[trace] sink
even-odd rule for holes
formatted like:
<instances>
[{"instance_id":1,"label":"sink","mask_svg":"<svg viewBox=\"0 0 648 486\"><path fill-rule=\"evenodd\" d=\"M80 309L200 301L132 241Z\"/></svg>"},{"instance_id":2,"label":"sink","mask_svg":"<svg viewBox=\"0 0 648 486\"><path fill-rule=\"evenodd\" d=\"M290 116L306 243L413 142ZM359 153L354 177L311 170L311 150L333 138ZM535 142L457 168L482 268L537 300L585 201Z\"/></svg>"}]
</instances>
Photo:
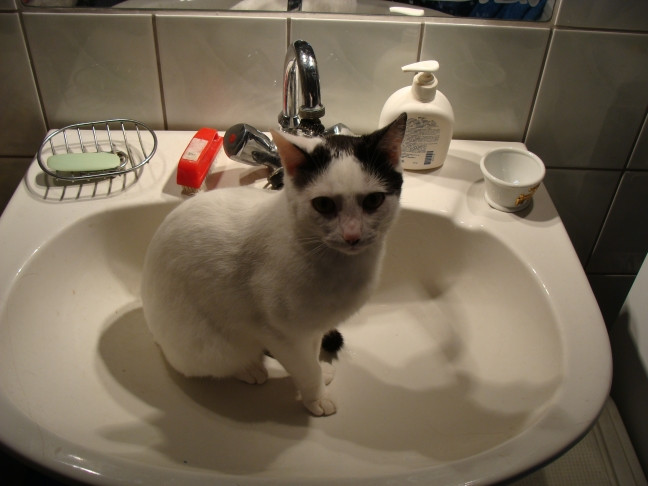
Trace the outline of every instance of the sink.
<instances>
[{"instance_id":1,"label":"sink","mask_svg":"<svg viewBox=\"0 0 648 486\"><path fill-rule=\"evenodd\" d=\"M322 419L309 416L295 397L294 385L279 364L268 358L271 380L257 388L232 380L187 379L170 369L147 330L138 296L140 275L145 249L159 222L183 199L173 181L175 164L193 133L158 132L158 153L133 183L116 184L105 181L73 189L47 181L34 163L0 220L0 241L4 254L0 266L0 441L20 455L56 473L91 484L395 484L489 484L523 474L555 458L581 438L596 419L608 393L611 377L611 359L605 326L576 255L544 186L536 194L532 206L520 213L500 213L483 201L483 181L477 162L485 151L508 143L453 140L445 166L436 172L405 174L401 214L390 235L380 284L367 306L340 327L347 342L336 363L337 373L331 388L340 406L337 414ZM242 183L263 186L263 176L219 153L209 178L213 190Z\"/></svg>"}]
</instances>

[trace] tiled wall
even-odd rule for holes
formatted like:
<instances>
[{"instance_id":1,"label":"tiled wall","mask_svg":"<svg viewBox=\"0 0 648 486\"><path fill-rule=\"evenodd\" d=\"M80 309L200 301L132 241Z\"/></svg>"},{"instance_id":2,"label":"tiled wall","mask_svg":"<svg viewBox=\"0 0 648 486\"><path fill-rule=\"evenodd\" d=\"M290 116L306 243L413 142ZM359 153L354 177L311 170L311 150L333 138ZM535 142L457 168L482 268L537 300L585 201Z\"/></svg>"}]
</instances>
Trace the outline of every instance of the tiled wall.
<instances>
[{"instance_id":1,"label":"tiled wall","mask_svg":"<svg viewBox=\"0 0 648 486\"><path fill-rule=\"evenodd\" d=\"M617 2L613 0L590 2L563 0L557 16L542 77L525 141L528 147L540 155L549 167L546 183L587 273L608 325L612 323L648 250L648 152L648 130L644 129L648 102L648 3L640 0Z\"/></svg>"},{"instance_id":2,"label":"tiled wall","mask_svg":"<svg viewBox=\"0 0 648 486\"><path fill-rule=\"evenodd\" d=\"M611 323L648 249L648 129L645 122L648 103L648 4L645 0L601 1L559 0L551 23L508 23L473 20L350 17L297 14L287 19L281 14L223 14L151 12L115 13L50 13L17 7L13 0L0 0L0 189L7 199L10 185L32 157L47 129L74 122L111 117L136 118L157 129L196 129L207 124L222 129L242 120L264 130L273 127L280 107L282 66L287 42L301 37L312 43L319 63L326 124L344 122L356 131L374 130L383 102L396 89L411 82L411 76L400 72L400 65L428 58L440 60L439 84L456 109L455 138L522 141L542 157L548 168L546 183L570 235L606 317Z\"/></svg>"}]
</instances>

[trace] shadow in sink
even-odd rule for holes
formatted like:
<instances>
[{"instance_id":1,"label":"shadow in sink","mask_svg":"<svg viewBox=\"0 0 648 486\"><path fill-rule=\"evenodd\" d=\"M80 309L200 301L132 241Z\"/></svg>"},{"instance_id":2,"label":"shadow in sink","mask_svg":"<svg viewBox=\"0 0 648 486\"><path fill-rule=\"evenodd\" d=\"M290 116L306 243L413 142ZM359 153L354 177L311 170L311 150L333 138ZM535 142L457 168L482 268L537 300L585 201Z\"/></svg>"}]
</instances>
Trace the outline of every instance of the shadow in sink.
<instances>
[{"instance_id":1,"label":"shadow in sink","mask_svg":"<svg viewBox=\"0 0 648 486\"><path fill-rule=\"evenodd\" d=\"M27 183L30 193L39 199L46 201L57 202L67 202L114 197L123 193L137 183L144 168L121 176L101 179L93 181L76 181L74 182L57 179L42 172L37 174L32 180L27 179Z\"/></svg>"},{"instance_id":2,"label":"shadow in sink","mask_svg":"<svg viewBox=\"0 0 648 486\"><path fill-rule=\"evenodd\" d=\"M147 331L140 308L135 309L109 324L100 341L100 356L119 385L157 410L152 422L160 439L155 447L174 461L187 460L193 465L228 473L251 473L279 467L286 449L292 449L290 462L280 467L330 468L330 462L314 460L308 452L315 441L328 452L345 451L348 466L358 463L387 468L415 467L419 464L455 461L489 449L524 431L540 417L561 383L561 343L541 281L504 244L483 231L462 229L447 219L430 214L404 210L391 236L380 285L370 303L342 327L347 343L338 363L338 374L331 387L341 406L337 415L323 419L310 418L295 398L295 388L275 361L270 360L273 379L259 388L228 380L186 379L168 367ZM235 460L228 454L213 454L225 444L249 452ZM104 430L109 438L133 437L133 431ZM253 426L254 434L241 432Z\"/></svg>"},{"instance_id":3,"label":"shadow in sink","mask_svg":"<svg viewBox=\"0 0 648 486\"><path fill-rule=\"evenodd\" d=\"M534 403L544 403L553 395L558 380L536 385L523 380L506 383L487 383L480 377L458 368L449 376L433 353L416 349L398 353L397 364L382 346L373 346L377 339L368 328L352 334L332 388L342 407L337 415L325 418L311 418L297 400L292 382L278 365L268 358L272 378L263 386L252 386L232 380L187 379L168 366L147 330L141 308L134 308L107 326L99 342L99 356L110 375L105 386L113 391L115 400L127 407L133 397L151 407L152 412L138 420L99 427L96 433L129 449L136 445L152 448L174 463L230 474L253 474L290 468L297 475L337 476L331 470L331 454L344 453L347 460L342 469L357 462L374 467L413 468L465 458L495 446L524 429L534 414ZM454 362L462 351L456 350L449 352L443 338L438 346L445 348L443 361ZM327 459L311 455L319 448L325 450ZM137 452L131 459L142 460ZM428 332L428 341L437 337ZM124 390L132 396L124 400ZM506 404L513 398L517 404ZM139 405L131 411L138 414ZM394 348L401 343L391 341Z\"/></svg>"},{"instance_id":4,"label":"shadow in sink","mask_svg":"<svg viewBox=\"0 0 648 486\"><path fill-rule=\"evenodd\" d=\"M179 374L167 364L146 327L142 309L138 306L126 312L107 326L100 339L98 349L101 361L109 375L104 377L106 388L113 391L113 398L127 408L132 401L123 397L123 390L152 407L152 412L138 420L112 425L105 425L96 432L106 439L118 443L127 448L138 445L154 449L175 463L232 473L251 473L264 470L285 449L293 446L306 436L309 417L295 397L295 390L290 378L279 370L272 371L272 378L264 386L251 386L233 379L188 379ZM142 411L140 403L130 409L135 415Z\"/></svg>"},{"instance_id":5,"label":"shadow in sink","mask_svg":"<svg viewBox=\"0 0 648 486\"><path fill-rule=\"evenodd\" d=\"M542 185L534 196L530 204L520 212L504 213L488 206L484 198L485 188L485 184L483 178L469 185L467 196L466 194L468 207L472 214L487 214L492 218L513 217L517 219L522 219L529 223L547 226L553 223L558 217L546 188Z\"/></svg>"},{"instance_id":6,"label":"shadow in sink","mask_svg":"<svg viewBox=\"0 0 648 486\"><path fill-rule=\"evenodd\" d=\"M245 186L251 185L260 180L266 180L270 172L266 167L253 167L242 165L240 167L224 169L217 168L212 170L206 177L203 186L203 190L209 191L219 188ZM182 187L177 185L175 171L165 184L163 189L163 193L175 196L180 196L184 193Z\"/></svg>"}]
</instances>

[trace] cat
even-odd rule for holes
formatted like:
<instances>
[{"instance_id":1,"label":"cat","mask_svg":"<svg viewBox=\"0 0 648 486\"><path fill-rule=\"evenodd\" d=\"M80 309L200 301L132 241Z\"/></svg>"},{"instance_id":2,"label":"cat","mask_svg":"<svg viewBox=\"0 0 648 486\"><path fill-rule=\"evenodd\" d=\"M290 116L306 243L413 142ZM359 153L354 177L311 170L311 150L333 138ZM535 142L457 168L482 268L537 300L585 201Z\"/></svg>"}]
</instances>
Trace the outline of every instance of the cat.
<instances>
[{"instance_id":1,"label":"cat","mask_svg":"<svg viewBox=\"0 0 648 486\"><path fill-rule=\"evenodd\" d=\"M315 416L335 414L337 408L326 387L334 375L330 365L318 361L323 336L354 313L367 301L377 282L388 228L397 216L403 179L399 153L407 117L404 113L390 125L365 136L331 135L324 137L307 137L271 132L284 168L284 188L278 192L245 187L218 189L199 194L179 205L166 217L151 240L145 259L142 282L142 300L145 319L152 334L172 368L189 377L235 377L252 385L266 382L268 374L263 362L265 353L278 360L291 376L306 408Z\"/></svg>"}]
</instances>

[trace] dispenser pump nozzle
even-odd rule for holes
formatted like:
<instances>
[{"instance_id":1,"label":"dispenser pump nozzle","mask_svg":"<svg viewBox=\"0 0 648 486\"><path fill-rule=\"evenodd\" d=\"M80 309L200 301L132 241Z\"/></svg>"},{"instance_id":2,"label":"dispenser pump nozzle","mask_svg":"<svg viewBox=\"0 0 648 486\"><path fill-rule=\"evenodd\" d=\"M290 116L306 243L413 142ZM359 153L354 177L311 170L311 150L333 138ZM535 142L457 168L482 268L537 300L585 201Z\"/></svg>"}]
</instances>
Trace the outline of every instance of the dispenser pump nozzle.
<instances>
[{"instance_id":1,"label":"dispenser pump nozzle","mask_svg":"<svg viewBox=\"0 0 648 486\"><path fill-rule=\"evenodd\" d=\"M415 63L404 66L400 69L405 72L416 72L418 73L414 78L412 89L414 95L419 101L426 102L430 102L435 98L438 81L434 74L439 68L439 63L434 60L428 60Z\"/></svg>"}]
</instances>

